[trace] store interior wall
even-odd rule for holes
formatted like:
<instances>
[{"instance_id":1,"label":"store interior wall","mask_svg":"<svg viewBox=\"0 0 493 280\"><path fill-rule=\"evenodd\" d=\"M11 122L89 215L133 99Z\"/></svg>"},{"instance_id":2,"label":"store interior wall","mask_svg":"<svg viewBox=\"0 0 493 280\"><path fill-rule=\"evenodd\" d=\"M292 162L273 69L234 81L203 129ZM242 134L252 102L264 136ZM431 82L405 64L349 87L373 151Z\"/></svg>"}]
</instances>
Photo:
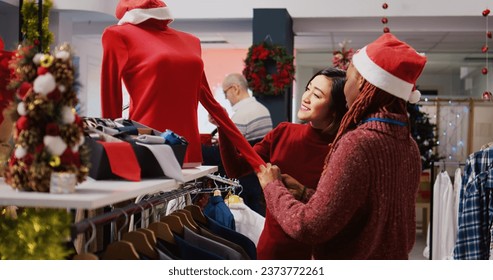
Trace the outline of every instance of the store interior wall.
<instances>
[{"instance_id":1,"label":"store interior wall","mask_svg":"<svg viewBox=\"0 0 493 280\"><path fill-rule=\"evenodd\" d=\"M228 1L224 0L210 1L188 1L168 0L167 3L176 19L172 27L185 31L192 30L193 22L202 20L207 23L222 19L229 20L233 19L240 24L252 19L252 8L286 7L295 21L315 21L333 17L341 20L351 16L355 25L366 18L374 16L376 24L372 26L358 26L364 39L351 37L355 48L361 39L369 43L367 33L382 29L382 25L378 21L384 14L394 22L413 16L423 19L412 21L407 28L416 32L416 36L444 27L439 24L420 26L432 17L461 16L470 17L475 16L481 24L478 28L478 33L484 33L484 25L480 12L485 8L484 1L470 0L467 5L460 1L437 0L432 2L421 0L410 1L402 0L389 3L392 9L384 12L379 1L362 1L350 0L337 3L337 10L330 1L309 1L303 4L299 1L290 0L284 1ZM54 0L55 5L50 17L50 28L55 34L56 44L67 42L71 43L78 58L81 106L79 109L81 114L91 116L100 116L99 82L102 51L100 35L106 27L116 23L113 13L118 0L96 1L82 1ZM481 98L481 93L486 89L493 91L492 82L487 86L487 78L493 82L493 70L486 77L479 72L484 64L480 59L485 56L480 52L480 45L474 54L478 62L474 64L468 63L445 72L427 71L446 60L453 62L462 58L462 54L452 52L448 53L428 54L429 62L417 84L421 90L436 90L441 97L462 97ZM295 46L299 46L295 54L296 73L293 95L293 120L297 122L296 114L306 81L319 69L331 65L331 51L335 46L336 40L332 38L325 49L311 49L303 45L302 41L307 34L295 31ZM233 48L217 44L203 43L204 61L212 92L218 91L220 72L224 75L239 69L224 67L224 59L241 66L248 44L251 44L251 37L248 42L237 43ZM18 1L10 0L0 0L0 34L10 49L14 49L18 36ZM207 56L208 52L222 53L225 57ZM219 29L219 25L210 24L209 33L214 35L214 25ZM320 42L328 39L320 37ZM435 61L434 58L440 58L440 62ZM419 38L415 38L415 43L419 42Z\"/></svg>"}]
</instances>

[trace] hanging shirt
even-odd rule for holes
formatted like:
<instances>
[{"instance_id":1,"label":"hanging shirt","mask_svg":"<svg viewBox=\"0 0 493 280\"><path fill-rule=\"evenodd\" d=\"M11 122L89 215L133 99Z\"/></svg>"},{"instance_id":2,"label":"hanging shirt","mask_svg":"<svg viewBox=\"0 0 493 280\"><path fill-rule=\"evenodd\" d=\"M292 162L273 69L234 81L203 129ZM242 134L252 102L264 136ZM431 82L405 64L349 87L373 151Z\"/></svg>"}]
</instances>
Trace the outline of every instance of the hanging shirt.
<instances>
[{"instance_id":1,"label":"hanging shirt","mask_svg":"<svg viewBox=\"0 0 493 280\"><path fill-rule=\"evenodd\" d=\"M237 203L232 203L228 204L235 221L236 231L248 237L257 245L259 238L264 226L265 218L256 212L251 209L245 204L242 201Z\"/></svg>"},{"instance_id":2,"label":"hanging shirt","mask_svg":"<svg viewBox=\"0 0 493 280\"><path fill-rule=\"evenodd\" d=\"M454 250L454 259L471 259L486 260L490 258L491 235L491 227L493 223L493 148L490 147L484 150L473 153L467 159L462 183L463 185L460 195L457 241Z\"/></svg>"},{"instance_id":3,"label":"hanging shirt","mask_svg":"<svg viewBox=\"0 0 493 280\"><path fill-rule=\"evenodd\" d=\"M220 224L235 231L235 222L234 217L227 205L224 202L222 196L211 196L208 203L203 210L204 214L213 219Z\"/></svg>"}]
</instances>

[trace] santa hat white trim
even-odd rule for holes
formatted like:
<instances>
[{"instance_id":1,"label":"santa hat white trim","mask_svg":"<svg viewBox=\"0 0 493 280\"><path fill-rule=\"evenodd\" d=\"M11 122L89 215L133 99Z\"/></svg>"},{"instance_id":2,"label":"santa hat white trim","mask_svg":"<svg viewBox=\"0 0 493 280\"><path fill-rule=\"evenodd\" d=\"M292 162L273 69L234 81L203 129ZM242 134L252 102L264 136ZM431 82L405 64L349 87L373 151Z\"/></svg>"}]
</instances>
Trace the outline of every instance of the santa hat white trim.
<instances>
[{"instance_id":1,"label":"santa hat white trim","mask_svg":"<svg viewBox=\"0 0 493 280\"><path fill-rule=\"evenodd\" d=\"M413 90L414 85L403 80L391 74L372 61L368 55L366 51L366 46L353 55L352 62L360 74L369 82L379 88L389 93L406 101L410 100L411 93ZM413 97L415 97L419 92L414 90ZM416 99L412 98L412 102ZM419 95L418 98L419 101Z\"/></svg>"},{"instance_id":2,"label":"santa hat white trim","mask_svg":"<svg viewBox=\"0 0 493 280\"><path fill-rule=\"evenodd\" d=\"M170 22L174 20L172 16L168 7L157 7L159 8L138 9L140 8L133 9L126 12L123 17L119 20L118 25L121 25L125 23L138 24L143 22L151 18L162 20L170 20Z\"/></svg>"}]
</instances>

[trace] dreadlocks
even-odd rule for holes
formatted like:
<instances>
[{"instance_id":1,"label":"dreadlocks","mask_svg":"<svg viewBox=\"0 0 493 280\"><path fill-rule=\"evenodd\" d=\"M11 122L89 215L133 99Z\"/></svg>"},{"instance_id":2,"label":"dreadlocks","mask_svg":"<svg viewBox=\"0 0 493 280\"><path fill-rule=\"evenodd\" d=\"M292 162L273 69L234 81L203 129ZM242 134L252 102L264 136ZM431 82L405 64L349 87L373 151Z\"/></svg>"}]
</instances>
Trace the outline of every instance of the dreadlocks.
<instances>
[{"instance_id":1,"label":"dreadlocks","mask_svg":"<svg viewBox=\"0 0 493 280\"><path fill-rule=\"evenodd\" d=\"M340 127L334 140L330 145L329 152L325 160L325 165L326 166L336 144L345 133L354 129L367 115L380 111L406 115L407 116L406 102L405 101L390 94L378 88L367 81L365 79L360 89L360 93L342 120ZM324 166L324 174L325 172L325 168Z\"/></svg>"}]
</instances>

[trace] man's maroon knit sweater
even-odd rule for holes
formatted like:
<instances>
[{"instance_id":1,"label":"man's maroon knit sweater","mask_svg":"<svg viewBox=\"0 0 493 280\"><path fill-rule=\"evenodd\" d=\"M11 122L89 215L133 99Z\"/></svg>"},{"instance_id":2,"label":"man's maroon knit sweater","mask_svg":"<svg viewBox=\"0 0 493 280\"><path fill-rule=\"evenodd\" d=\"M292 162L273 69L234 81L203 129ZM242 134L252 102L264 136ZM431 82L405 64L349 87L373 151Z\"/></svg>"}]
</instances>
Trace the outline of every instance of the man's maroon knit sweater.
<instances>
[{"instance_id":1,"label":"man's maroon knit sweater","mask_svg":"<svg viewBox=\"0 0 493 280\"><path fill-rule=\"evenodd\" d=\"M328 152L328 144L332 142L334 136L324 136L321 131L313 128L309 125L303 125L283 122L265 136L263 140L254 146L254 150L267 162L271 162L279 166L283 172L289 174L312 191L316 186L323 168L324 160ZM311 259L313 249L302 242L294 240L285 233L270 212L266 209L265 223L257 247L257 259ZM221 155L225 169L229 177L236 178L252 172L252 168L236 153L235 148L228 139L220 136ZM221 127L218 132L221 134Z\"/></svg>"},{"instance_id":2,"label":"man's maroon knit sweater","mask_svg":"<svg viewBox=\"0 0 493 280\"><path fill-rule=\"evenodd\" d=\"M315 246L314 259L407 259L415 241L415 199L421 172L420 154L417 145L410 135L408 127L377 121L370 121L360 125L355 129L345 134L336 144L318 184L316 191L307 203L297 202L278 179L267 185L264 190L267 207L286 233L295 239ZM405 116L386 113L380 113L368 117L374 118L391 119L403 122L408 121Z\"/></svg>"}]
</instances>

